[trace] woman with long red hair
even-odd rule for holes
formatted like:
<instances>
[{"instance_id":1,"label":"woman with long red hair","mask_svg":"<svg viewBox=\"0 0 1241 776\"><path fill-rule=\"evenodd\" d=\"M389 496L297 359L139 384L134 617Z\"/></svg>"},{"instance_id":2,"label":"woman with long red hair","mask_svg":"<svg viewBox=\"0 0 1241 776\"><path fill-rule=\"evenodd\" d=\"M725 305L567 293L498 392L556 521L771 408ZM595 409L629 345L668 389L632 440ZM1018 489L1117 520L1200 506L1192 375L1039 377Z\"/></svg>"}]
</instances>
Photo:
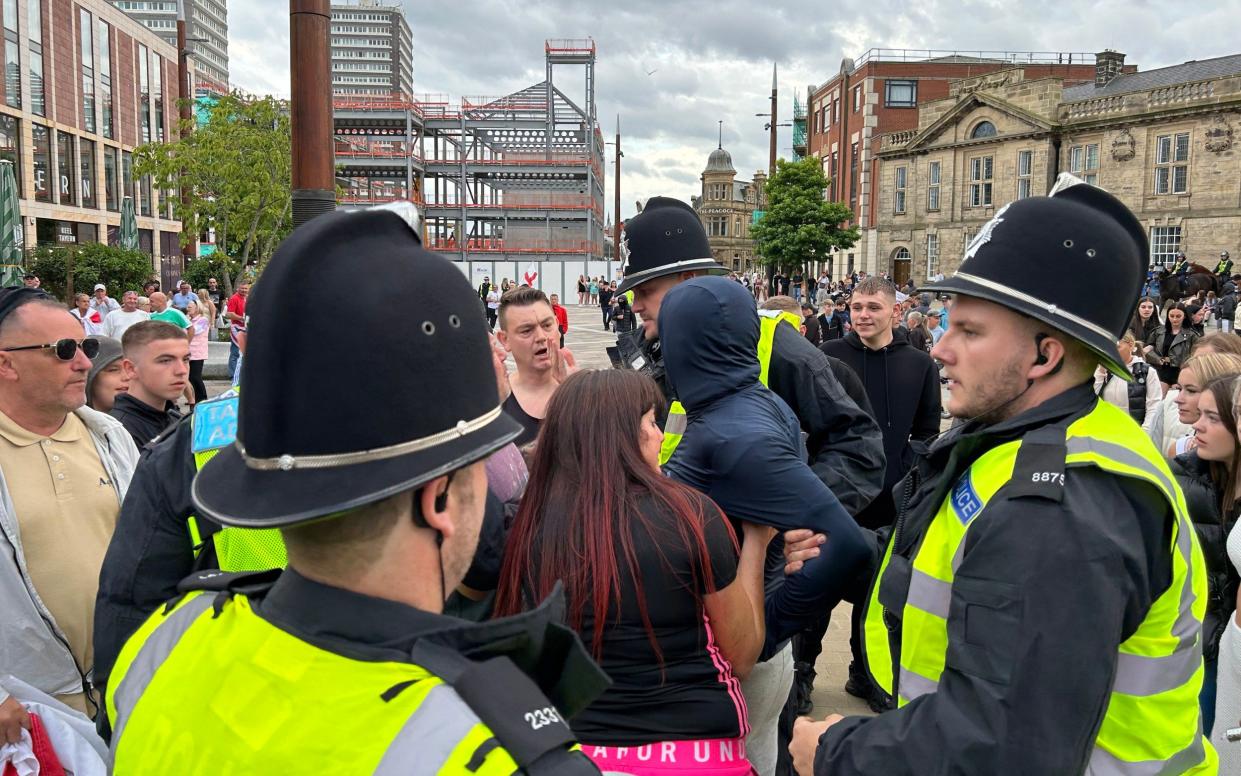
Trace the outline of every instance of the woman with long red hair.
<instances>
[{"instance_id":1,"label":"woman with long red hair","mask_svg":"<svg viewBox=\"0 0 1241 776\"><path fill-rule=\"evenodd\" d=\"M528 486L509 538L496 603L497 615L515 614L541 600L561 581L568 599L568 619L614 683L602 696L571 721L587 755L606 771L671 776L682 771L737 776L752 772L743 748L748 722L739 680L753 667L763 643L763 561L775 529L743 523L740 550L733 526L708 497L662 476L657 462L663 435L654 420L664 401L656 384L646 375L617 369L576 373L561 385L549 403L532 461Z\"/></svg>"}]
</instances>

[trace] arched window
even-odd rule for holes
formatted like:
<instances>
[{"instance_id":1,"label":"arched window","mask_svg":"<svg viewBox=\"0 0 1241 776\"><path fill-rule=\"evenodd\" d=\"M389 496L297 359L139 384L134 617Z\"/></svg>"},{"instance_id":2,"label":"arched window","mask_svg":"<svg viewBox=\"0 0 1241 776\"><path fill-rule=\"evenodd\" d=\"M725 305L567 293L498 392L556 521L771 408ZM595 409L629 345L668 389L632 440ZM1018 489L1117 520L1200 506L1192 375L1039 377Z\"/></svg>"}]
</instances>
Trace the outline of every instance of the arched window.
<instances>
[{"instance_id":1,"label":"arched window","mask_svg":"<svg viewBox=\"0 0 1241 776\"><path fill-rule=\"evenodd\" d=\"M907 248L902 246L896 249L893 255L893 259L897 261L907 261L911 260L911 253Z\"/></svg>"},{"instance_id":2,"label":"arched window","mask_svg":"<svg viewBox=\"0 0 1241 776\"><path fill-rule=\"evenodd\" d=\"M974 127L971 133L971 138L979 138L992 137L997 135L997 131L995 125L989 121L982 121Z\"/></svg>"}]
</instances>

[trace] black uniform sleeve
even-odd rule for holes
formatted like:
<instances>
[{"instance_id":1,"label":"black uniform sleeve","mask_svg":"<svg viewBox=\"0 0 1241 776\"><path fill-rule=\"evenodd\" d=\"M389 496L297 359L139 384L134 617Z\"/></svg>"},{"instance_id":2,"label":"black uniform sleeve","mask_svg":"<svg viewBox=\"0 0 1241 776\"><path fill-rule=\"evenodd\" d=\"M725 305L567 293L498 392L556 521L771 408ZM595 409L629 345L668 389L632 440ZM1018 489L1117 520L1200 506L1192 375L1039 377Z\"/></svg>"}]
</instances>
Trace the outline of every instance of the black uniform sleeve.
<instances>
[{"instance_id":1,"label":"black uniform sleeve","mask_svg":"<svg viewBox=\"0 0 1241 776\"><path fill-rule=\"evenodd\" d=\"M918 441L924 441L940 433L940 429L942 405L938 370L933 359L926 357L926 368L924 374L922 389L917 409L910 433L910 439Z\"/></svg>"},{"instance_id":2,"label":"black uniform sleeve","mask_svg":"<svg viewBox=\"0 0 1241 776\"><path fill-rule=\"evenodd\" d=\"M851 717L833 726L820 738L814 773L827 776L926 774L928 762L950 764L942 772L1017 775L1082 773L1108 703L1118 644L1134 632L1153 603L1171 581L1169 509L1153 487L1116 478L1095 469L1069 469L1062 503L1029 497L990 504L971 529L950 604L946 666L936 692L919 697L897 711L870 718Z\"/></svg>"},{"instance_id":3,"label":"black uniform sleeve","mask_svg":"<svg viewBox=\"0 0 1241 776\"><path fill-rule=\"evenodd\" d=\"M193 571L194 558L186 520L193 512L190 496L195 467L190 447L191 426L187 420L162 441L143 451L120 511L116 528L102 563L94 619L94 681L101 693L120 650L126 641L158 606L176 595L177 584Z\"/></svg>"},{"instance_id":4,"label":"black uniform sleeve","mask_svg":"<svg viewBox=\"0 0 1241 776\"><path fill-rule=\"evenodd\" d=\"M824 355L790 326L777 326L769 370L769 387L793 409L801 427L808 435L806 443L813 472L829 488L849 514L855 514L872 501L882 488L885 472L885 461L881 431L872 416L861 409L846 393L834 375Z\"/></svg>"}]
</instances>

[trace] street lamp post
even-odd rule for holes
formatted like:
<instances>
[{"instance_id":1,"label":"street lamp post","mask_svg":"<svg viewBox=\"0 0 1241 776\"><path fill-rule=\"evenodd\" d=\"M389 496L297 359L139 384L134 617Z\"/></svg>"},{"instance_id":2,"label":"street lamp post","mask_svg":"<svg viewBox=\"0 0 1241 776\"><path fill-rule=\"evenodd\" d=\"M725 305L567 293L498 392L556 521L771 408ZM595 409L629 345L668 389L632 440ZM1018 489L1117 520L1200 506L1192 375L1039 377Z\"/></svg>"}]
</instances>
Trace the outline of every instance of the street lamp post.
<instances>
[{"instance_id":1,"label":"street lamp post","mask_svg":"<svg viewBox=\"0 0 1241 776\"><path fill-rule=\"evenodd\" d=\"M291 182L292 194L291 211L295 227L336 207L331 88L329 35L331 15L330 0L290 0L290 19L291 97L290 112L292 159Z\"/></svg>"},{"instance_id":2,"label":"street lamp post","mask_svg":"<svg viewBox=\"0 0 1241 776\"><path fill-rule=\"evenodd\" d=\"M178 58L178 108L182 137L193 131L193 123L188 68L188 52L187 48L185 0L178 0L176 26ZM190 192L184 184L184 176L182 176L179 188L183 216L188 213L190 201ZM196 241L185 242L182 238L181 252L183 264L194 258ZM185 223L183 217L182 230Z\"/></svg>"}]
</instances>

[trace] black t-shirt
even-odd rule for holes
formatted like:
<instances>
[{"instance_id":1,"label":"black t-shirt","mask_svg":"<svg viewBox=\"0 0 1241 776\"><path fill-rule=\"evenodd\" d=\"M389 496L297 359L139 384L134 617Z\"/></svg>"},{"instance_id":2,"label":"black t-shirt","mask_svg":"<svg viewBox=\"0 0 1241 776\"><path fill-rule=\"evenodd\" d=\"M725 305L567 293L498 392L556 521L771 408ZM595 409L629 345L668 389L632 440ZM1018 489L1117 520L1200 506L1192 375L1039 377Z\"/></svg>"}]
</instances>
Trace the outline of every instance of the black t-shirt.
<instances>
[{"instance_id":1,"label":"black t-shirt","mask_svg":"<svg viewBox=\"0 0 1241 776\"><path fill-rule=\"evenodd\" d=\"M621 583L619 607L614 599L603 637L601 666L614 682L602 696L573 719L573 728L583 743L602 745L638 745L668 740L735 738L742 735L744 716L740 682L714 642L704 609L692 590L706 590L706 575L698 550L683 542L673 515L645 495L626 525L637 561L647 612L661 652L657 656L645 629L634 585L623 556L617 562ZM706 515L705 535L714 587L717 591L731 584L736 575L737 553L724 518L707 497L693 493ZM592 647L594 620L587 604L580 633L588 648ZM618 524L616 546L621 546Z\"/></svg>"},{"instance_id":2,"label":"black t-shirt","mask_svg":"<svg viewBox=\"0 0 1241 776\"><path fill-rule=\"evenodd\" d=\"M520 424L524 431L514 442L519 448L535 440L539 431L541 419L530 416L522 407L516 397L515 393L510 393L503 405L503 411Z\"/></svg>"},{"instance_id":3,"label":"black t-shirt","mask_svg":"<svg viewBox=\"0 0 1241 776\"><path fill-rule=\"evenodd\" d=\"M615 291L609 288L603 288L601 287L598 293L599 303L601 307L605 307L609 306Z\"/></svg>"}]
</instances>

